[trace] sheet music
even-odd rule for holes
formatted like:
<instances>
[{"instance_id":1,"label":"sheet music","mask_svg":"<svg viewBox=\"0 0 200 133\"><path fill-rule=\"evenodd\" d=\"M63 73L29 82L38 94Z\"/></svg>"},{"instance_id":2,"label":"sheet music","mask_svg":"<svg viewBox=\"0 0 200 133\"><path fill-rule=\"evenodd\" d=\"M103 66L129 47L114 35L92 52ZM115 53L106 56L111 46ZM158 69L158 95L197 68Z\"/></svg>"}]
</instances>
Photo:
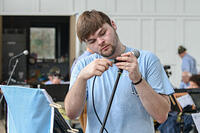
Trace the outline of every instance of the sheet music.
<instances>
[{"instance_id":1,"label":"sheet music","mask_svg":"<svg viewBox=\"0 0 200 133\"><path fill-rule=\"evenodd\" d=\"M192 113L192 117L198 131L200 133L200 113Z\"/></svg>"},{"instance_id":2,"label":"sheet music","mask_svg":"<svg viewBox=\"0 0 200 133\"><path fill-rule=\"evenodd\" d=\"M190 95L188 94L185 95L177 98L177 99L183 109L185 107L188 105L195 105Z\"/></svg>"}]
</instances>

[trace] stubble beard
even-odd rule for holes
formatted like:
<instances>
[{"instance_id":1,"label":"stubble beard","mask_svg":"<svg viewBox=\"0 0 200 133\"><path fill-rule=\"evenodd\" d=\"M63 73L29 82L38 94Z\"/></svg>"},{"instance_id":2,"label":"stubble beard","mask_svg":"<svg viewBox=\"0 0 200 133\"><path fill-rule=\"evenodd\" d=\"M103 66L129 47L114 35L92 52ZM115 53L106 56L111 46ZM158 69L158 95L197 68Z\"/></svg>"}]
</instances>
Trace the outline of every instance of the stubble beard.
<instances>
[{"instance_id":1,"label":"stubble beard","mask_svg":"<svg viewBox=\"0 0 200 133\"><path fill-rule=\"evenodd\" d=\"M101 54L104 58L105 57L109 57L113 55L115 51L115 47L114 46L110 44L111 50L110 52L106 54L105 52L105 55L102 51Z\"/></svg>"},{"instance_id":2,"label":"stubble beard","mask_svg":"<svg viewBox=\"0 0 200 133\"><path fill-rule=\"evenodd\" d=\"M110 48L111 46L111 51L109 53L105 54L102 52L101 51L101 55L104 57L108 57L107 58L112 56L112 54L113 56L116 50L116 48L118 44L118 37L116 33L115 34L114 39L112 44L109 44Z\"/></svg>"}]
</instances>

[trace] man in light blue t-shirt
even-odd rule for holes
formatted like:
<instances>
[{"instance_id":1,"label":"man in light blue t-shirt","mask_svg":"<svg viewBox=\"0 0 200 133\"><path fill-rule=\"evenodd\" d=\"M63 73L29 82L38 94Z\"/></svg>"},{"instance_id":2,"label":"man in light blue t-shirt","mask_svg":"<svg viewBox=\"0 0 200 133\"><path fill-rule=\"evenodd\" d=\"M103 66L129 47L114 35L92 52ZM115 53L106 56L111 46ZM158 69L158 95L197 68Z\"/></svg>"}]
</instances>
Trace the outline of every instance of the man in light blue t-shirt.
<instances>
[{"instance_id":1,"label":"man in light blue t-shirt","mask_svg":"<svg viewBox=\"0 0 200 133\"><path fill-rule=\"evenodd\" d=\"M178 48L178 53L180 57L182 60L181 68L182 72L186 72L184 71L191 73L193 76L193 74L197 74L196 61L192 56L187 53L187 49L184 47L180 45Z\"/></svg>"},{"instance_id":2,"label":"man in light blue t-shirt","mask_svg":"<svg viewBox=\"0 0 200 133\"><path fill-rule=\"evenodd\" d=\"M80 115L84 107L87 98L87 122L86 133L96 133L100 131L108 103L118 74L118 70L122 69L123 71L120 77L119 81L105 127L104 132L115 133L154 133L154 128L153 119L162 124L167 119L168 113L170 110L170 103L168 95L174 93L173 89L161 64L159 59L153 54L147 51L139 50L140 54L139 58L137 59L133 52L134 48L128 47L121 43L116 32L117 27L114 22L107 15L102 12L93 10L91 11L86 11L82 14L80 16L77 23L77 33L78 37L81 42L86 42L88 48L89 48L96 54L93 54L80 60L73 69L70 81L70 89L65 99L65 107L68 118L74 119ZM114 64L113 61L115 58L118 62ZM92 94L92 90L94 90L94 95ZM96 109L96 113L94 110L94 105Z\"/></svg>"},{"instance_id":3,"label":"man in light blue t-shirt","mask_svg":"<svg viewBox=\"0 0 200 133\"><path fill-rule=\"evenodd\" d=\"M189 83L186 83L185 84L184 79L183 75L185 75L185 73L190 73L192 75L197 74L196 61L192 56L187 53L187 49L184 47L180 45L178 48L178 52L179 56L182 60L181 69L182 73L182 77L181 82L179 88L187 88L189 85ZM188 80L189 82L189 79Z\"/></svg>"}]
</instances>

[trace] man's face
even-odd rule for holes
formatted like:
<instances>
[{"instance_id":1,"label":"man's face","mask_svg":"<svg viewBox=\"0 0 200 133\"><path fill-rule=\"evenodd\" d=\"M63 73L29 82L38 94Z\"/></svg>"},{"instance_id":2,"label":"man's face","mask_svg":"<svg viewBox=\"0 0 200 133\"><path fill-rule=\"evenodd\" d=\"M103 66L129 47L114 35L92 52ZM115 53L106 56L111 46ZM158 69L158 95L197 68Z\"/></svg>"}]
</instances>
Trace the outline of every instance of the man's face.
<instances>
[{"instance_id":1,"label":"man's face","mask_svg":"<svg viewBox=\"0 0 200 133\"><path fill-rule=\"evenodd\" d=\"M97 30L94 34L89 36L86 40L87 45L90 49L96 53L97 53L105 57L110 57L114 54L116 47L118 43L118 37L115 30L116 30L116 28L115 26L111 27L109 24L105 23L102 27Z\"/></svg>"},{"instance_id":2,"label":"man's face","mask_svg":"<svg viewBox=\"0 0 200 133\"><path fill-rule=\"evenodd\" d=\"M195 82L191 81L189 83L191 84L187 87L190 88L199 88L199 87Z\"/></svg>"},{"instance_id":3,"label":"man's face","mask_svg":"<svg viewBox=\"0 0 200 133\"><path fill-rule=\"evenodd\" d=\"M179 57L182 58L184 57L185 53L184 51L183 53L179 54Z\"/></svg>"},{"instance_id":4,"label":"man's face","mask_svg":"<svg viewBox=\"0 0 200 133\"><path fill-rule=\"evenodd\" d=\"M182 79L184 83L188 83L189 81L189 76L183 76Z\"/></svg>"},{"instance_id":5,"label":"man's face","mask_svg":"<svg viewBox=\"0 0 200 133\"><path fill-rule=\"evenodd\" d=\"M51 82L53 78L53 76L51 75L49 75L48 78Z\"/></svg>"},{"instance_id":6,"label":"man's face","mask_svg":"<svg viewBox=\"0 0 200 133\"><path fill-rule=\"evenodd\" d=\"M60 84L61 80L58 76L53 76L52 80L52 84Z\"/></svg>"},{"instance_id":7,"label":"man's face","mask_svg":"<svg viewBox=\"0 0 200 133\"><path fill-rule=\"evenodd\" d=\"M187 84L189 82L190 76L188 72L182 72L182 81Z\"/></svg>"}]
</instances>

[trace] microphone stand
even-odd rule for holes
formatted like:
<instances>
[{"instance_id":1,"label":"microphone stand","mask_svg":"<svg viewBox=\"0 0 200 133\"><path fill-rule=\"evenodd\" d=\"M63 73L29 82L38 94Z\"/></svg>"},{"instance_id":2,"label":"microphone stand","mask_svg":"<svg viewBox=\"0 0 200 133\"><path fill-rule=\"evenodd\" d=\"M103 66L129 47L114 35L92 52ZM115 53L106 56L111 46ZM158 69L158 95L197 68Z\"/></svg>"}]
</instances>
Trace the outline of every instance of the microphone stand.
<instances>
[{"instance_id":1,"label":"microphone stand","mask_svg":"<svg viewBox=\"0 0 200 133\"><path fill-rule=\"evenodd\" d=\"M13 74L19 61L17 58L16 61L12 71L9 77L8 81L6 85L9 85L10 82ZM0 103L1 103L3 99L3 94L0 99ZM10 63L9 64L8 70L10 70ZM10 62L12 61L8 61ZM12 60L12 59L11 58L11 60Z\"/></svg>"},{"instance_id":2,"label":"microphone stand","mask_svg":"<svg viewBox=\"0 0 200 133\"><path fill-rule=\"evenodd\" d=\"M16 65L14 65L8 80L7 85L9 85L11 79L13 74L14 74L14 72L19 61L20 60L16 59L15 64Z\"/></svg>"},{"instance_id":3,"label":"microphone stand","mask_svg":"<svg viewBox=\"0 0 200 133\"><path fill-rule=\"evenodd\" d=\"M120 69L118 71L118 75L114 85L114 87L110 98L109 101L106 111L105 115L104 116L103 122L100 130L100 133L103 133L104 128L105 130L105 125L108 117L108 113L109 114L113 99L116 91L119 80L121 75L123 71L124 70Z\"/></svg>"},{"instance_id":4,"label":"microphone stand","mask_svg":"<svg viewBox=\"0 0 200 133\"><path fill-rule=\"evenodd\" d=\"M6 85L9 85L12 77L13 75L17 65L19 61L17 58L16 60L12 70ZM5 111L6 115L5 120L5 127L6 133L7 133L7 104L5 100ZM8 69L10 70L10 64ZM3 99L3 94L2 97ZM10 60L9 62L11 62ZM12 58L11 59L12 61Z\"/></svg>"},{"instance_id":5,"label":"microphone stand","mask_svg":"<svg viewBox=\"0 0 200 133\"><path fill-rule=\"evenodd\" d=\"M17 58L16 61L12 71L10 75L6 85L9 85L10 82L13 74L14 74L14 72L19 61ZM12 57L9 61L8 72L10 69L10 64L11 66ZM0 104L3 99L3 94L0 99Z\"/></svg>"}]
</instances>

